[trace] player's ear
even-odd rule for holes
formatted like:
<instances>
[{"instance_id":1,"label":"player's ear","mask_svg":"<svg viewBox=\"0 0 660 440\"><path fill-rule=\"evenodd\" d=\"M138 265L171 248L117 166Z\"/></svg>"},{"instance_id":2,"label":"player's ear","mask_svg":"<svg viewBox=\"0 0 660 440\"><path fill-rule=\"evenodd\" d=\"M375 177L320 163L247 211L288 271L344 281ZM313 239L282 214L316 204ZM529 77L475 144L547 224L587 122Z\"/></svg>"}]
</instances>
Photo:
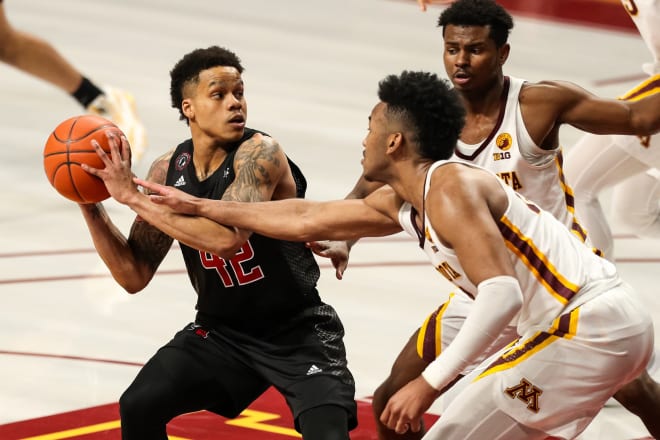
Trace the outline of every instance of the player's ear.
<instances>
[{"instance_id":1,"label":"player's ear","mask_svg":"<svg viewBox=\"0 0 660 440\"><path fill-rule=\"evenodd\" d=\"M500 65L504 65L507 60L510 53L510 45L506 42L498 51L499 55L499 59Z\"/></svg>"},{"instance_id":2,"label":"player's ear","mask_svg":"<svg viewBox=\"0 0 660 440\"><path fill-rule=\"evenodd\" d=\"M400 146L403 141L403 134L400 132L393 132L395 133L391 133L388 137L388 141L387 148L388 152L393 152L397 150Z\"/></svg>"},{"instance_id":3,"label":"player's ear","mask_svg":"<svg viewBox=\"0 0 660 440\"><path fill-rule=\"evenodd\" d=\"M191 102L187 99L184 99L181 104L183 113L188 119L192 119L194 115L194 111L193 111Z\"/></svg>"}]
</instances>

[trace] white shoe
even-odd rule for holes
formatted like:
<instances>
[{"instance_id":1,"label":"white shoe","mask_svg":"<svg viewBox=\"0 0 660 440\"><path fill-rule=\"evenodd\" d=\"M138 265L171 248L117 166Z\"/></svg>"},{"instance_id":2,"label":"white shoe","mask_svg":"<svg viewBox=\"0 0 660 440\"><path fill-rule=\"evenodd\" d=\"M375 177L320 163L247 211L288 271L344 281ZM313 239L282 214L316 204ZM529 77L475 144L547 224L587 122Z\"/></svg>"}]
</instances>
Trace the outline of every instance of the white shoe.
<instances>
[{"instance_id":1,"label":"white shoe","mask_svg":"<svg viewBox=\"0 0 660 440\"><path fill-rule=\"evenodd\" d=\"M126 136L130 144L133 164L138 163L144 154L147 145L145 129L137 114L134 98L130 93L122 90L110 87L103 87L103 94L98 96L87 108L88 112L108 119L115 123L122 131Z\"/></svg>"}]
</instances>

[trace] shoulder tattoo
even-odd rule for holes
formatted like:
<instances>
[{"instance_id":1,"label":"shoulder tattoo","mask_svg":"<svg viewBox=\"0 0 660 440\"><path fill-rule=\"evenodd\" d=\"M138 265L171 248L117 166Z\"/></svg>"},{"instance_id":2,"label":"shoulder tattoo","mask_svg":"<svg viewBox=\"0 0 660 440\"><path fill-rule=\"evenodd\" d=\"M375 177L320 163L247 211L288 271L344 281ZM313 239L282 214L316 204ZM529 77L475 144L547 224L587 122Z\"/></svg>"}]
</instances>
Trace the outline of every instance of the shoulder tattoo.
<instances>
[{"instance_id":1,"label":"shoulder tattoo","mask_svg":"<svg viewBox=\"0 0 660 440\"><path fill-rule=\"evenodd\" d=\"M261 201L260 187L274 185L284 165L281 159L282 155L280 145L271 138L260 136L255 136L241 144L236 154L234 165L236 172L236 179L228 189L223 196L223 200L256 201Z\"/></svg>"}]
</instances>

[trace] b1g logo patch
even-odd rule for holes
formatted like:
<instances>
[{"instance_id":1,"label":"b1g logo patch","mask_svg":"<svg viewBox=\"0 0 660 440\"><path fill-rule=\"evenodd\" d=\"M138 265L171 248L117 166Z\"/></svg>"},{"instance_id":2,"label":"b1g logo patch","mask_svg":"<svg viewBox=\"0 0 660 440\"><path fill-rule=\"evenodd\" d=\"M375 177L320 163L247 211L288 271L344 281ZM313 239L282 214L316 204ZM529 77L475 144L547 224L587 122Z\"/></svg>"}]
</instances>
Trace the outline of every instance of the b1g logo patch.
<instances>
[{"instance_id":1,"label":"b1g logo patch","mask_svg":"<svg viewBox=\"0 0 660 440\"><path fill-rule=\"evenodd\" d=\"M535 413L538 413L540 409L539 404L539 398L543 391L524 378L522 378L519 384L505 389L503 392L513 399L515 398L527 404L527 409Z\"/></svg>"},{"instance_id":2,"label":"b1g logo patch","mask_svg":"<svg viewBox=\"0 0 660 440\"><path fill-rule=\"evenodd\" d=\"M187 166L190 162L192 156L188 153L182 153L176 158L175 163L175 170L180 171L187 167Z\"/></svg>"}]
</instances>

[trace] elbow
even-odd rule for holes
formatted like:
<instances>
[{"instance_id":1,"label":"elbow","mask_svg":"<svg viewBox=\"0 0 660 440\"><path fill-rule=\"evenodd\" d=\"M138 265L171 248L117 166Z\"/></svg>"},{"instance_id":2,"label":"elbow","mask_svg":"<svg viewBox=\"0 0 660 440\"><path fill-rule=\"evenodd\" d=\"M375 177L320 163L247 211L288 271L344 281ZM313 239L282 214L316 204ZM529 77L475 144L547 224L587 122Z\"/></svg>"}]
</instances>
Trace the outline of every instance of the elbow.
<instances>
[{"instance_id":1,"label":"elbow","mask_svg":"<svg viewBox=\"0 0 660 440\"><path fill-rule=\"evenodd\" d=\"M141 291L145 287L129 286L124 286L124 289L128 294L133 295Z\"/></svg>"},{"instance_id":2,"label":"elbow","mask_svg":"<svg viewBox=\"0 0 660 440\"><path fill-rule=\"evenodd\" d=\"M219 257L223 259L228 260L232 259L240 250L243 246L246 240L233 239L231 240L218 240L213 243L209 243L208 247L201 250L207 252L208 252Z\"/></svg>"},{"instance_id":3,"label":"elbow","mask_svg":"<svg viewBox=\"0 0 660 440\"><path fill-rule=\"evenodd\" d=\"M143 290L149 283L153 277L155 271L144 271L139 269L131 268L123 272L113 272L112 275L116 282L129 294L133 295Z\"/></svg>"},{"instance_id":4,"label":"elbow","mask_svg":"<svg viewBox=\"0 0 660 440\"><path fill-rule=\"evenodd\" d=\"M121 279L115 276L115 280L128 294L133 295L143 290L149 282L144 282L140 280L130 279L132 280Z\"/></svg>"}]
</instances>

